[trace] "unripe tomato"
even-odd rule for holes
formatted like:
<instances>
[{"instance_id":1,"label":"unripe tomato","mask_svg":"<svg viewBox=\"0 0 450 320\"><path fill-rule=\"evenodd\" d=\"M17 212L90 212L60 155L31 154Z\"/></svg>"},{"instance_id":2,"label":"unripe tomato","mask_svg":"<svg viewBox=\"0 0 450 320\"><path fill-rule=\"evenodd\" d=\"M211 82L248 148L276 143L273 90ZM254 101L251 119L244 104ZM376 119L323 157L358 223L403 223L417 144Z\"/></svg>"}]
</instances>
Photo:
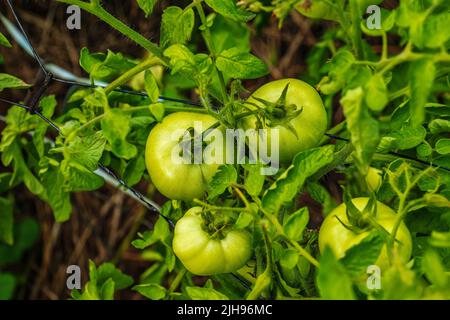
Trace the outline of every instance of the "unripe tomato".
<instances>
[{"instance_id":1,"label":"unripe tomato","mask_svg":"<svg viewBox=\"0 0 450 320\"><path fill-rule=\"evenodd\" d=\"M348 229L336 218L338 218L346 225L350 225L346 213L346 204L341 204L330 213L323 222L319 234L319 248L322 253L327 245L332 249L337 258L342 258L348 249L357 244L369 234L370 230L358 234ZM410 233L405 224L402 222L397 232L396 237L395 247L400 259L405 262L409 260L412 250L412 242ZM397 215L391 208L377 201L377 213L375 219L381 226L389 232L393 229ZM375 264L382 270L388 269L389 263L386 246L384 246ZM362 211L368 203L369 198L360 197L351 200L358 210Z\"/></svg>"},{"instance_id":2,"label":"unripe tomato","mask_svg":"<svg viewBox=\"0 0 450 320\"><path fill-rule=\"evenodd\" d=\"M298 12L307 17L315 19L336 20L337 18L337 14L330 5L323 1L308 0L304 0L299 3L295 6Z\"/></svg>"},{"instance_id":3,"label":"unripe tomato","mask_svg":"<svg viewBox=\"0 0 450 320\"><path fill-rule=\"evenodd\" d=\"M296 105L296 111L302 109L301 113L289 120L287 124L277 125L271 126L271 124L266 122L263 129L268 129L267 140L268 150L270 150L272 143L276 142L279 149L279 159L281 163L289 163L297 153L317 146L325 133L327 126L327 115L321 97L313 87L303 81L296 79L289 78L270 82L257 89L247 100L247 105L249 109L256 109L255 104L259 108L267 108L266 104L262 103L259 99L275 104L280 98L287 85L289 85L286 96L285 105L290 108ZM245 129L256 128L258 124L256 116L250 116L243 119L243 125ZM279 139L275 142L273 130L275 129L279 130ZM274 113L274 120L283 121L283 110L281 110L279 120Z\"/></svg>"},{"instance_id":4,"label":"unripe tomato","mask_svg":"<svg viewBox=\"0 0 450 320\"><path fill-rule=\"evenodd\" d=\"M369 191L373 192L377 192L381 186L382 184L382 171L376 168L370 167L369 167L365 180L369 189Z\"/></svg>"},{"instance_id":5,"label":"unripe tomato","mask_svg":"<svg viewBox=\"0 0 450 320\"><path fill-rule=\"evenodd\" d=\"M251 240L250 234L244 230L230 230L223 233L212 230L208 232L204 221L201 215L203 209L200 207L193 207L177 222L174 230L173 247L174 252L186 268L192 273L198 275L209 275L233 272L244 266L246 262L250 259L252 253Z\"/></svg>"},{"instance_id":6,"label":"unripe tomato","mask_svg":"<svg viewBox=\"0 0 450 320\"><path fill-rule=\"evenodd\" d=\"M181 150L183 137L197 127L201 125L202 130L206 130L218 121L215 118L209 115L185 112L177 112L166 116L163 121L155 126L150 133L147 140L145 154L146 165L152 182L161 194L171 199L184 200L191 200L195 198L200 198L204 195L208 183L212 178L219 166L220 162L214 164L205 153L205 157L199 164L192 161L188 163L183 162L183 157L177 150ZM197 138L202 132L195 132ZM215 129L212 131L219 131L219 129Z\"/></svg>"}]
</instances>

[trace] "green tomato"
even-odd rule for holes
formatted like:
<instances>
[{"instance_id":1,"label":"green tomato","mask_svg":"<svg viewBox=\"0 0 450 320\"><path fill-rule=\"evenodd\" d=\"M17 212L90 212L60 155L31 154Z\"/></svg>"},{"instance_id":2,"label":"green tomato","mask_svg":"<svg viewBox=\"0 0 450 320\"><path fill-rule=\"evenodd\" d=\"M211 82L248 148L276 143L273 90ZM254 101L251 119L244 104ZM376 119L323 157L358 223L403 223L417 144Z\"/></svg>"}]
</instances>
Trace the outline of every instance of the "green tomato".
<instances>
[{"instance_id":1,"label":"green tomato","mask_svg":"<svg viewBox=\"0 0 450 320\"><path fill-rule=\"evenodd\" d=\"M295 7L299 13L307 17L315 19L335 20L336 21L338 17L337 14L330 5L323 1L309 0L305 0L298 3Z\"/></svg>"},{"instance_id":2,"label":"green tomato","mask_svg":"<svg viewBox=\"0 0 450 320\"><path fill-rule=\"evenodd\" d=\"M320 96L314 88L301 80L290 78L267 83L255 91L247 101L248 109L267 108L267 105L259 100L260 99L276 104L279 100L286 86L289 85L286 95L285 106L296 106L295 112L302 109L301 113L294 117L289 119L287 123L272 125L266 121L263 125L268 131L266 144L270 156L273 141L275 141L273 129L277 129L279 133L277 144L279 151L279 159L281 163L289 163L297 153L317 146L323 137L327 127L327 114ZM243 119L243 125L245 129L257 128L258 121L256 116L250 116ZM278 122L283 121L282 115Z\"/></svg>"},{"instance_id":3,"label":"green tomato","mask_svg":"<svg viewBox=\"0 0 450 320\"><path fill-rule=\"evenodd\" d=\"M208 232L201 214L203 210L201 207L193 207L177 222L174 230L173 247L174 252L186 268L187 270L196 275L209 275L233 272L244 266L252 255L251 238L250 234L244 230L231 230L225 233L214 232L212 235Z\"/></svg>"},{"instance_id":4,"label":"green tomato","mask_svg":"<svg viewBox=\"0 0 450 320\"><path fill-rule=\"evenodd\" d=\"M322 253L327 245L332 249L337 258L342 258L348 249L357 244L371 232L368 231L357 234L345 227L339 220L348 225L350 224L347 218L345 204L341 204L328 215L321 226L319 234L319 248ZM402 222L397 232L394 246L399 258L404 262L408 261L411 255L412 249L412 242L410 233L405 224ZM377 214L375 218L378 224L389 232L393 229L397 216L395 212L389 207L380 202L377 202ZM389 263L386 246L384 246L375 264L382 270L387 270ZM353 204L361 211L365 208L370 198L361 197L352 199Z\"/></svg>"},{"instance_id":5,"label":"green tomato","mask_svg":"<svg viewBox=\"0 0 450 320\"><path fill-rule=\"evenodd\" d=\"M370 167L369 167L365 180L367 184L369 191L373 192L377 192L381 186L382 184L382 171L376 168Z\"/></svg>"},{"instance_id":6,"label":"green tomato","mask_svg":"<svg viewBox=\"0 0 450 320\"><path fill-rule=\"evenodd\" d=\"M191 200L195 198L201 198L204 194L206 190L208 182L210 181L220 165L220 161L214 163L205 153L205 158L200 162L184 162L183 154L179 154L183 148L182 142L187 133L194 129L196 136L200 136L202 130L206 130L218 121L213 117L205 114L182 112L177 112L166 116L163 121L155 126L150 133L147 140L145 154L146 166L152 182L161 194L171 199L184 200ZM215 129L212 131L217 131L220 129Z\"/></svg>"}]
</instances>

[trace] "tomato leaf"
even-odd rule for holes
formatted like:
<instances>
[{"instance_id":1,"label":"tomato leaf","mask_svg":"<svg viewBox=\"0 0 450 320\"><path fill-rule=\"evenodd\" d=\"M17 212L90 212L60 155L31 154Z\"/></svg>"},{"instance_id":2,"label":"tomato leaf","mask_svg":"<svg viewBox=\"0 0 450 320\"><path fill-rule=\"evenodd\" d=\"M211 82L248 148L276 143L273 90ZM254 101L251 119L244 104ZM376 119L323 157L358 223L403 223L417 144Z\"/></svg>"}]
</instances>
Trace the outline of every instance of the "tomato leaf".
<instances>
[{"instance_id":1,"label":"tomato leaf","mask_svg":"<svg viewBox=\"0 0 450 320\"><path fill-rule=\"evenodd\" d=\"M349 90L341 100L347 121L347 125L351 135L351 142L355 149L354 155L357 166L362 173L367 171L369 164L379 142L379 127L378 122L371 117L363 103L363 91L361 87Z\"/></svg>"},{"instance_id":2,"label":"tomato leaf","mask_svg":"<svg viewBox=\"0 0 450 320\"><path fill-rule=\"evenodd\" d=\"M356 277L366 272L368 266L375 264L380 254L384 244L384 240L383 235L376 231L373 231L359 243L353 246L347 250L345 256L340 259L340 263L345 267L347 272L353 277Z\"/></svg>"},{"instance_id":3,"label":"tomato leaf","mask_svg":"<svg viewBox=\"0 0 450 320\"><path fill-rule=\"evenodd\" d=\"M139 6L144 12L146 17L147 17L152 13L153 9L153 8L158 1L159 0L137 0L137 2Z\"/></svg>"},{"instance_id":4,"label":"tomato leaf","mask_svg":"<svg viewBox=\"0 0 450 320\"><path fill-rule=\"evenodd\" d=\"M331 249L327 246L323 252L320 261L320 265L317 277L317 284L321 298L332 300L352 300L356 298L352 287L352 283L344 268L334 255Z\"/></svg>"},{"instance_id":5,"label":"tomato leaf","mask_svg":"<svg viewBox=\"0 0 450 320\"><path fill-rule=\"evenodd\" d=\"M235 0L205 0L206 4L210 7L216 12L224 16L233 20L238 21L246 22L250 20L255 16L254 14L241 9L237 7Z\"/></svg>"},{"instance_id":6,"label":"tomato leaf","mask_svg":"<svg viewBox=\"0 0 450 320\"><path fill-rule=\"evenodd\" d=\"M112 152L119 157L126 159L131 159L136 156L137 152L137 148L133 145L129 143L126 139L129 133L131 125L130 126L131 116L123 111L124 110L114 108L106 112L105 117L101 121L101 126L104 136L110 144Z\"/></svg>"},{"instance_id":7,"label":"tomato leaf","mask_svg":"<svg viewBox=\"0 0 450 320\"><path fill-rule=\"evenodd\" d=\"M185 287L186 291L189 297L193 300L229 300L229 298L228 297L212 288L190 287Z\"/></svg>"},{"instance_id":8,"label":"tomato leaf","mask_svg":"<svg viewBox=\"0 0 450 320\"><path fill-rule=\"evenodd\" d=\"M371 77L365 88L366 92L365 98L365 102L370 109L374 111L382 111L388 102L388 92L386 84L383 78L380 74L376 74Z\"/></svg>"},{"instance_id":9,"label":"tomato leaf","mask_svg":"<svg viewBox=\"0 0 450 320\"><path fill-rule=\"evenodd\" d=\"M16 286L16 278L13 274L9 273L0 273L0 300L8 300L12 298L13 297Z\"/></svg>"},{"instance_id":10,"label":"tomato leaf","mask_svg":"<svg viewBox=\"0 0 450 320\"><path fill-rule=\"evenodd\" d=\"M11 48L12 46L8 39L0 32L0 45L5 46L3 47Z\"/></svg>"},{"instance_id":11,"label":"tomato leaf","mask_svg":"<svg viewBox=\"0 0 450 320\"><path fill-rule=\"evenodd\" d=\"M25 89L30 87L31 86L20 79L11 75L3 73L0 73L0 93L3 89L7 88L20 89Z\"/></svg>"},{"instance_id":12,"label":"tomato leaf","mask_svg":"<svg viewBox=\"0 0 450 320\"><path fill-rule=\"evenodd\" d=\"M157 103L159 98L159 90L157 82L151 71L152 70L147 70L144 77L145 89L152 104L153 103Z\"/></svg>"},{"instance_id":13,"label":"tomato leaf","mask_svg":"<svg viewBox=\"0 0 450 320\"><path fill-rule=\"evenodd\" d=\"M185 44L190 38L194 27L195 21L195 17L194 12L192 8L185 10L175 6L170 6L164 10L162 17L160 43L161 47L166 48L172 45L177 44Z\"/></svg>"},{"instance_id":14,"label":"tomato leaf","mask_svg":"<svg viewBox=\"0 0 450 320\"><path fill-rule=\"evenodd\" d=\"M248 52L244 52L237 48L232 48L219 53L221 54L217 57L216 64L217 68L225 74L232 78L239 79L253 79L261 77L268 73L268 69L265 63L258 58Z\"/></svg>"},{"instance_id":15,"label":"tomato leaf","mask_svg":"<svg viewBox=\"0 0 450 320\"><path fill-rule=\"evenodd\" d=\"M289 217L286 221L283 226L284 231L289 239L296 241L300 241L303 237L303 233L309 221L309 211L307 207L303 207L298 210L289 216Z\"/></svg>"},{"instance_id":16,"label":"tomato leaf","mask_svg":"<svg viewBox=\"0 0 450 320\"><path fill-rule=\"evenodd\" d=\"M450 152L450 139L446 138L442 138L444 139L439 139L436 143L435 148L437 153L444 155L449 154Z\"/></svg>"},{"instance_id":17,"label":"tomato leaf","mask_svg":"<svg viewBox=\"0 0 450 320\"><path fill-rule=\"evenodd\" d=\"M225 192L225 191L231 184L236 183L237 179L237 173L235 168L231 165L223 165L219 167L219 168L208 185L207 191L208 193L208 199L212 200L216 198L220 195Z\"/></svg>"},{"instance_id":18,"label":"tomato leaf","mask_svg":"<svg viewBox=\"0 0 450 320\"><path fill-rule=\"evenodd\" d=\"M435 71L435 66L433 61L429 59L422 59L411 63L409 74L409 87L411 94L411 98L409 104L411 116L411 122L412 126L419 126L425 121L425 105L434 83Z\"/></svg>"},{"instance_id":19,"label":"tomato leaf","mask_svg":"<svg viewBox=\"0 0 450 320\"><path fill-rule=\"evenodd\" d=\"M145 284L137 285L132 288L133 290L138 292L144 296L152 300L160 300L164 298L166 296L167 292L166 288L160 285L153 283L148 283L150 284Z\"/></svg>"},{"instance_id":20,"label":"tomato leaf","mask_svg":"<svg viewBox=\"0 0 450 320\"><path fill-rule=\"evenodd\" d=\"M247 172L244 183L246 190L250 195L257 196L261 193L264 184L265 178L265 176L261 174L262 165L258 164L244 164L243 166Z\"/></svg>"},{"instance_id":21,"label":"tomato leaf","mask_svg":"<svg viewBox=\"0 0 450 320\"><path fill-rule=\"evenodd\" d=\"M311 176L321 168L333 161L333 154L334 146L329 145L323 147L311 149L298 153L295 157L292 164L269 188L265 193L262 199L263 206L271 212L277 212L283 204L291 202L298 192L303 186L307 178Z\"/></svg>"}]
</instances>

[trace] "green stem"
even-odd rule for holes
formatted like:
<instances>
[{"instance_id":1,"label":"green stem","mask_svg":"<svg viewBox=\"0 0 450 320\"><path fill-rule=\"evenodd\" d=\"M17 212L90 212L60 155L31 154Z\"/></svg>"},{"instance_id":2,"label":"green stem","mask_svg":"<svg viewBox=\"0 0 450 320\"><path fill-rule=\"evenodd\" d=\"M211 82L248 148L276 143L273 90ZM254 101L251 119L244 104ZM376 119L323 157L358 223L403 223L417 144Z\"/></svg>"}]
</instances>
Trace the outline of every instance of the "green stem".
<instances>
[{"instance_id":1,"label":"green stem","mask_svg":"<svg viewBox=\"0 0 450 320\"><path fill-rule=\"evenodd\" d=\"M215 60L217 54L214 46L212 40L210 29L207 24L206 16L202 6L201 2L195 2L195 6L197 10L204 29L202 33L204 39L207 47L210 52L212 56L213 60ZM215 67L218 74L221 90L222 96L224 103L230 102L226 90L226 84L222 72Z\"/></svg>"},{"instance_id":2,"label":"green stem","mask_svg":"<svg viewBox=\"0 0 450 320\"><path fill-rule=\"evenodd\" d=\"M69 141L73 138L75 134L81 131L102 120L106 116L106 112L91 119L78 128L71 132L67 138ZM207 112L203 109L194 107L188 107L168 106L164 106L165 110L169 112L186 112L203 113ZM134 107L126 109L121 110L126 113L131 113L145 110L149 110L149 106L141 106L137 107Z\"/></svg>"},{"instance_id":3,"label":"green stem","mask_svg":"<svg viewBox=\"0 0 450 320\"><path fill-rule=\"evenodd\" d=\"M359 1L357 0L350 0L350 9L352 25L351 27L352 29L351 36L353 48L357 59L363 58L363 52L361 38L360 19L361 21L360 14L359 5Z\"/></svg>"},{"instance_id":4,"label":"green stem","mask_svg":"<svg viewBox=\"0 0 450 320\"><path fill-rule=\"evenodd\" d=\"M198 199L194 199L193 201L198 204L210 210L214 210L233 211L238 212L247 211L251 211L251 209L247 208L242 208L228 207L211 205L202 201Z\"/></svg>"},{"instance_id":5,"label":"green stem","mask_svg":"<svg viewBox=\"0 0 450 320\"><path fill-rule=\"evenodd\" d=\"M126 72L124 73L108 85L105 89L105 93L107 94L111 92L115 89L128 82L136 75L156 65L163 63L159 58L153 56L144 60L140 63Z\"/></svg>"},{"instance_id":6,"label":"green stem","mask_svg":"<svg viewBox=\"0 0 450 320\"><path fill-rule=\"evenodd\" d=\"M187 273L187 269L183 268L177 275L171 284L168 290L169 295L170 294L174 292L180 284L182 280L186 274Z\"/></svg>"},{"instance_id":7,"label":"green stem","mask_svg":"<svg viewBox=\"0 0 450 320\"><path fill-rule=\"evenodd\" d=\"M287 242L298 251L299 254L303 256L313 265L317 267L319 267L319 262L306 250L302 247L295 241L289 239L285 233L283 228L276 217L265 210L262 206L260 202L260 200L258 204L258 205L265 216L272 224L276 229L278 234L285 239L286 243Z\"/></svg>"},{"instance_id":8,"label":"green stem","mask_svg":"<svg viewBox=\"0 0 450 320\"><path fill-rule=\"evenodd\" d=\"M121 21L116 18L107 11L100 5L99 1L93 1L87 2L79 0L57 0L57 1L68 4L72 5L76 5L82 9L94 15L118 31L132 40L145 49L161 59L165 59L163 57L162 50L156 45L147 39L139 33L129 27Z\"/></svg>"}]
</instances>

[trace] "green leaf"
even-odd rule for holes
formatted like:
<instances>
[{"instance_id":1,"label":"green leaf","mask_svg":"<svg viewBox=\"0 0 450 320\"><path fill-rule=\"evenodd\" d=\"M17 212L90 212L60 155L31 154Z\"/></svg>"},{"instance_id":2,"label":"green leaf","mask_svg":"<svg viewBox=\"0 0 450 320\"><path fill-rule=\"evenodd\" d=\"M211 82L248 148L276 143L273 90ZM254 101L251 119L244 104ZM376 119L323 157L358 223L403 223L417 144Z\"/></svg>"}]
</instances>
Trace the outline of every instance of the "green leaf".
<instances>
[{"instance_id":1,"label":"green leaf","mask_svg":"<svg viewBox=\"0 0 450 320\"><path fill-rule=\"evenodd\" d=\"M255 79L263 76L268 73L268 69L265 63L258 58L248 52L244 52L237 48L231 48L220 53L216 60L216 67L226 75L232 78L239 79Z\"/></svg>"},{"instance_id":2,"label":"green leaf","mask_svg":"<svg viewBox=\"0 0 450 320\"><path fill-rule=\"evenodd\" d=\"M63 187L65 179L59 167L58 168L50 167L46 172L42 174L42 182L46 189L46 198L51 207L56 220L56 221L61 222L67 221L70 217L72 210L70 199L70 194ZM53 186L59 186L56 188Z\"/></svg>"},{"instance_id":3,"label":"green leaf","mask_svg":"<svg viewBox=\"0 0 450 320\"><path fill-rule=\"evenodd\" d=\"M208 55L204 54L194 54L185 46L180 44L176 44L171 46L164 51L164 55L168 57L170 61L171 74L173 75L180 72L184 77L193 79L198 85L204 86L209 80L212 67L212 60Z\"/></svg>"},{"instance_id":4,"label":"green leaf","mask_svg":"<svg viewBox=\"0 0 450 320\"><path fill-rule=\"evenodd\" d=\"M433 151L432 147L425 141L424 142L417 146L416 151L420 159L425 159L431 155Z\"/></svg>"},{"instance_id":5,"label":"green leaf","mask_svg":"<svg viewBox=\"0 0 450 320\"><path fill-rule=\"evenodd\" d=\"M114 297L115 285L114 281L110 278L105 282L103 284L100 288L99 293L100 299L103 300L114 300Z\"/></svg>"},{"instance_id":6,"label":"green leaf","mask_svg":"<svg viewBox=\"0 0 450 320\"><path fill-rule=\"evenodd\" d=\"M158 122L161 122L164 116L165 112L165 108L163 104L161 103L156 103L151 105L150 106L150 110L152 114Z\"/></svg>"},{"instance_id":7,"label":"green leaf","mask_svg":"<svg viewBox=\"0 0 450 320\"><path fill-rule=\"evenodd\" d=\"M234 47L239 49L242 52L250 52L250 31L246 24L242 24L242 23L231 20L218 15L214 18L214 22L211 28L211 40L217 53ZM237 34L240 37L236 37Z\"/></svg>"},{"instance_id":8,"label":"green leaf","mask_svg":"<svg viewBox=\"0 0 450 320\"><path fill-rule=\"evenodd\" d=\"M130 123L131 119L131 115L122 111L124 110L114 108L106 112L105 117L101 121L101 125L102 131L105 137L111 146L111 150L117 157L122 158L127 160L132 158L136 156L137 152L137 148L133 145L129 143L126 139L130 131L131 126Z\"/></svg>"},{"instance_id":9,"label":"green leaf","mask_svg":"<svg viewBox=\"0 0 450 320\"><path fill-rule=\"evenodd\" d=\"M253 222L254 218L253 214L247 211L242 211L239 215L239 216L234 226L237 229L243 229L250 225Z\"/></svg>"},{"instance_id":10,"label":"green leaf","mask_svg":"<svg viewBox=\"0 0 450 320\"><path fill-rule=\"evenodd\" d=\"M161 240L166 246L170 245L171 234L169 226L167 222L163 217L159 217L154 227L154 231L147 231L143 233L138 233L138 236L142 239L137 239L131 242L133 246L138 249L143 249Z\"/></svg>"},{"instance_id":11,"label":"green leaf","mask_svg":"<svg viewBox=\"0 0 450 320\"><path fill-rule=\"evenodd\" d=\"M12 46L8 39L0 32L0 45L4 46L5 47L11 48Z\"/></svg>"},{"instance_id":12,"label":"green leaf","mask_svg":"<svg viewBox=\"0 0 450 320\"><path fill-rule=\"evenodd\" d=\"M222 165L214 175L211 181L209 182L207 190L208 194L208 199L213 199L224 193L227 188L232 184L237 182L237 173L235 168L231 165Z\"/></svg>"},{"instance_id":13,"label":"green leaf","mask_svg":"<svg viewBox=\"0 0 450 320\"><path fill-rule=\"evenodd\" d=\"M40 122L36 126L32 137L33 143L37 150L40 157L44 156L45 135L48 128L48 124L40 119L39 118ZM47 96L42 98L39 103L39 107L43 110L41 111L44 116L50 119L53 116L57 103L55 96L51 95L52 96Z\"/></svg>"},{"instance_id":14,"label":"green leaf","mask_svg":"<svg viewBox=\"0 0 450 320\"><path fill-rule=\"evenodd\" d=\"M137 0L137 2L139 6L144 12L146 17L148 17L152 12L154 7L158 0Z\"/></svg>"},{"instance_id":15,"label":"green leaf","mask_svg":"<svg viewBox=\"0 0 450 320\"><path fill-rule=\"evenodd\" d=\"M330 194L326 188L319 183L317 182L311 182L307 184L307 190L310 195L313 199L321 204L323 209L323 213L325 216L329 214L333 208L334 209L337 205L337 204L335 200Z\"/></svg>"},{"instance_id":16,"label":"green leaf","mask_svg":"<svg viewBox=\"0 0 450 320\"><path fill-rule=\"evenodd\" d=\"M152 300L160 300L164 298L166 296L167 292L166 288L158 284L154 283L148 283L150 284L145 284L137 285L132 288L133 290L138 292L142 295Z\"/></svg>"},{"instance_id":17,"label":"green leaf","mask_svg":"<svg viewBox=\"0 0 450 320\"><path fill-rule=\"evenodd\" d=\"M16 263L21 259L26 250L30 249L34 245L37 240L39 236L39 226L37 222L32 218L25 218L18 222L14 224L14 241L13 245L0 244L0 267L11 264Z\"/></svg>"},{"instance_id":18,"label":"green leaf","mask_svg":"<svg viewBox=\"0 0 450 320\"><path fill-rule=\"evenodd\" d=\"M432 249L428 249L425 253L421 261L421 267L428 280L434 285L439 288L448 288L449 278L450 277L446 274L446 270L442 264L441 259L436 251Z\"/></svg>"},{"instance_id":19,"label":"green leaf","mask_svg":"<svg viewBox=\"0 0 450 320\"><path fill-rule=\"evenodd\" d=\"M14 244L13 243L13 204L11 200L6 198L0 198L0 241L10 245Z\"/></svg>"},{"instance_id":20,"label":"green leaf","mask_svg":"<svg viewBox=\"0 0 450 320\"><path fill-rule=\"evenodd\" d=\"M112 263L104 263L98 267L97 272L97 284L101 285L107 282L108 279L113 279L115 286L115 288L119 290L124 289L130 286L133 282L133 278L125 274L119 269L115 267Z\"/></svg>"},{"instance_id":21,"label":"green leaf","mask_svg":"<svg viewBox=\"0 0 450 320\"><path fill-rule=\"evenodd\" d=\"M331 249L327 246L323 252L320 261L320 265L316 280L320 295L322 298L332 300L352 300L356 298L352 287L352 283L344 268L335 257Z\"/></svg>"},{"instance_id":22,"label":"green leaf","mask_svg":"<svg viewBox=\"0 0 450 320\"><path fill-rule=\"evenodd\" d=\"M229 298L223 294L217 291L212 288L190 287L186 287L186 291L189 297L193 300L229 300Z\"/></svg>"},{"instance_id":23,"label":"green leaf","mask_svg":"<svg viewBox=\"0 0 450 320\"><path fill-rule=\"evenodd\" d=\"M25 89L30 87L31 86L20 79L11 75L3 73L0 73L0 93L3 89L7 88L20 89Z\"/></svg>"},{"instance_id":24,"label":"green leaf","mask_svg":"<svg viewBox=\"0 0 450 320\"><path fill-rule=\"evenodd\" d=\"M157 103L159 98L159 88L156 80L151 71L152 70L147 70L144 77L145 89L152 104L153 103Z\"/></svg>"},{"instance_id":25,"label":"green leaf","mask_svg":"<svg viewBox=\"0 0 450 320\"><path fill-rule=\"evenodd\" d=\"M450 32L448 26L448 21L450 21L450 14L447 8L447 12L442 12L438 14L434 14L429 16L425 20L422 25L419 26L421 29L420 39L414 39L416 44L418 42L420 46L424 46L430 48L438 48L445 45L450 38Z\"/></svg>"},{"instance_id":26,"label":"green leaf","mask_svg":"<svg viewBox=\"0 0 450 320\"><path fill-rule=\"evenodd\" d=\"M394 264L391 268L384 272L381 278L381 286L384 292L383 298L389 300L403 300L418 299L421 295L422 288L417 282L416 273L403 264Z\"/></svg>"},{"instance_id":27,"label":"green leaf","mask_svg":"<svg viewBox=\"0 0 450 320\"><path fill-rule=\"evenodd\" d=\"M121 53L115 53L109 50L108 49L107 54L101 53L90 53L87 48L82 48L80 55L80 65L84 70L90 74L91 79L96 79L105 81L109 81L113 80L133 67L136 66L137 63L127 58Z\"/></svg>"},{"instance_id":28,"label":"green leaf","mask_svg":"<svg viewBox=\"0 0 450 320\"><path fill-rule=\"evenodd\" d=\"M141 180L142 176L145 171L146 167L145 162L144 152L140 152L136 157L129 161L125 169L123 176L124 181L130 186L134 186L136 184Z\"/></svg>"},{"instance_id":29,"label":"green leaf","mask_svg":"<svg viewBox=\"0 0 450 320\"><path fill-rule=\"evenodd\" d=\"M289 216L289 217L286 221L283 226L284 231L288 238L295 241L301 241L303 237L303 233L309 221L309 211L307 207L303 207Z\"/></svg>"},{"instance_id":30,"label":"green leaf","mask_svg":"<svg viewBox=\"0 0 450 320\"><path fill-rule=\"evenodd\" d=\"M450 122L449 120L441 119L434 119L428 124L428 128L432 134L437 134L445 132L450 132Z\"/></svg>"},{"instance_id":31,"label":"green leaf","mask_svg":"<svg viewBox=\"0 0 450 320\"><path fill-rule=\"evenodd\" d=\"M368 266L375 264L380 254L384 244L384 240L382 235L378 231L373 231L360 242L347 250L344 257L340 259L340 263L344 266L346 270L351 276L356 277L366 272Z\"/></svg>"},{"instance_id":32,"label":"green leaf","mask_svg":"<svg viewBox=\"0 0 450 320\"><path fill-rule=\"evenodd\" d=\"M232 19L232 20L246 22L250 20L255 16L254 14L241 9L237 7L235 0L205 0L206 4L210 7L216 12L225 17Z\"/></svg>"},{"instance_id":33,"label":"green leaf","mask_svg":"<svg viewBox=\"0 0 450 320\"><path fill-rule=\"evenodd\" d=\"M411 116L411 122L413 126L419 126L425 121L425 104L427 103L429 95L433 86L435 74L435 66L433 61L429 59L421 59L411 63L409 74L409 87L411 94L411 98L409 104Z\"/></svg>"},{"instance_id":34,"label":"green leaf","mask_svg":"<svg viewBox=\"0 0 450 320\"><path fill-rule=\"evenodd\" d=\"M297 264L299 260L299 255L297 251L293 249L284 249L281 254L280 261L280 265L285 268L290 269L292 269L297 266Z\"/></svg>"},{"instance_id":35,"label":"green leaf","mask_svg":"<svg viewBox=\"0 0 450 320\"><path fill-rule=\"evenodd\" d=\"M382 76L382 75L378 74L373 75L369 81L366 85L365 90L366 90L365 101L366 105L372 110L377 112L382 111L388 102L388 92L386 84Z\"/></svg>"},{"instance_id":36,"label":"green leaf","mask_svg":"<svg viewBox=\"0 0 450 320\"><path fill-rule=\"evenodd\" d=\"M421 126L415 127L407 126L403 126L400 130L396 130L391 132L386 136L382 138L379 147L380 151L401 150L405 150L410 149L416 147L423 142L426 136L426 129Z\"/></svg>"},{"instance_id":37,"label":"green leaf","mask_svg":"<svg viewBox=\"0 0 450 320\"><path fill-rule=\"evenodd\" d=\"M244 164L243 166L245 169L247 173L244 184L246 190L250 195L254 196L258 196L261 192L264 184L265 178L265 176L261 174L262 165L258 164Z\"/></svg>"},{"instance_id":38,"label":"green leaf","mask_svg":"<svg viewBox=\"0 0 450 320\"><path fill-rule=\"evenodd\" d=\"M341 100L347 121L347 126L351 136L351 142L355 149L354 155L359 171L363 173L367 171L373 155L375 152L379 142L379 127L378 122L371 117L368 111L364 106L363 101L363 91L361 87L349 90Z\"/></svg>"},{"instance_id":39,"label":"green leaf","mask_svg":"<svg viewBox=\"0 0 450 320\"><path fill-rule=\"evenodd\" d=\"M446 138L442 139L439 139L436 143L435 148L436 152L440 154L445 155L450 153L450 139Z\"/></svg>"},{"instance_id":40,"label":"green leaf","mask_svg":"<svg viewBox=\"0 0 450 320\"><path fill-rule=\"evenodd\" d=\"M429 241L431 246L438 248L450 248L450 232L441 232L433 231L431 234L430 240Z\"/></svg>"},{"instance_id":41,"label":"green leaf","mask_svg":"<svg viewBox=\"0 0 450 320\"><path fill-rule=\"evenodd\" d=\"M328 76L323 79L319 84L320 91L327 95L336 93L344 87L348 79L348 75L351 71L351 68L355 59L351 52L345 49L341 49L335 54L327 66L329 67L329 71Z\"/></svg>"},{"instance_id":42,"label":"green leaf","mask_svg":"<svg viewBox=\"0 0 450 320\"><path fill-rule=\"evenodd\" d=\"M185 10L175 6L170 6L164 10L162 17L160 43L161 47L166 48L171 46L175 44L184 44L190 39L195 23L195 17L194 12L192 8Z\"/></svg>"},{"instance_id":43,"label":"green leaf","mask_svg":"<svg viewBox=\"0 0 450 320\"><path fill-rule=\"evenodd\" d=\"M67 143L64 149L64 159L70 162L75 162L81 165L90 171L94 171L98 167L98 163L103 153L105 146L106 141L104 137L101 132L97 132L87 136L82 137L80 136L76 136L71 140Z\"/></svg>"},{"instance_id":44,"label":"green leaf","mask_svg":"<svg viewBox=\"0 0 450 320\"><path fill-rule=\"evenodd\" d=\"M13 274L9 273L0 273L0 300L8 300L13 298L14 293L16 286L16 278Z\"/></svg>"},{"instance_id":45,"label":"green leaf","mask_svg":"<svg viewBox=\"0 0 450 320\"><path fill-rule=\"evenodd\" d=\"M324 166L330 164L333 160L334 152L333 154L334 146L329 145L327 146L310 149L299 153L295 156L291 166L273 183L265 193L262 199L263 206L270 212L277 212L283 204L291 202L298 192L303 186L307 178L315 173Z\"/></svg>"}]
</instances>

